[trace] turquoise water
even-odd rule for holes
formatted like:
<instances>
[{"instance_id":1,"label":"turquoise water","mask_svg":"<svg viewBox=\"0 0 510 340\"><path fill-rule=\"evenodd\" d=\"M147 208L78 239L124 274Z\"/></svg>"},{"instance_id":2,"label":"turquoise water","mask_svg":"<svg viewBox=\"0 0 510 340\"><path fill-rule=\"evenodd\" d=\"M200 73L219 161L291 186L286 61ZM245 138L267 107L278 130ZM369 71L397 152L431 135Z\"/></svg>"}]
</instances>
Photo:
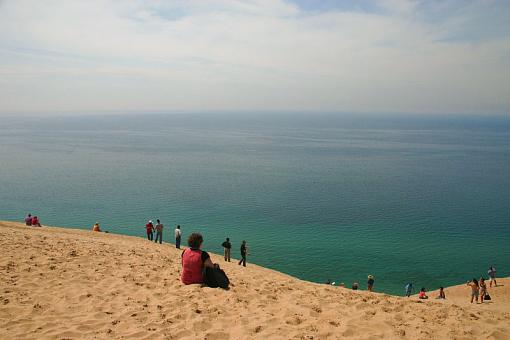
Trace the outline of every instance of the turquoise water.
<instances>
[{"instance_id":1,"label":"turquoise water","mask_svg":"<svg viewBox=\"0 0 510 340\"><path fill-rule=\"evenodd\" d=\"M186 235L193 231L201 231L205 238L204 249L221 254L221 243L227 235L234 242L236 257L241 239L247 239L251 253L249 261L311 281L324 282L329 279L349 285L354 281L365 283L367 274L376 275L376 291L402 294L405 283L410 281L430 289L462 282L485 273L489 264L494 264L500 276L510 276L510 119L474 117L419 117L364 115L269 114L217 114L162 115L157 114L70 118L1 118L0 127L0 219L21 220L28 211L39 215L43 224L67 226L89 229L96 220L109 232L143 236L146 220L160 218L166 226L164 241L172 241L173 227L180 223Z\"/></svg>"}]
</instances>

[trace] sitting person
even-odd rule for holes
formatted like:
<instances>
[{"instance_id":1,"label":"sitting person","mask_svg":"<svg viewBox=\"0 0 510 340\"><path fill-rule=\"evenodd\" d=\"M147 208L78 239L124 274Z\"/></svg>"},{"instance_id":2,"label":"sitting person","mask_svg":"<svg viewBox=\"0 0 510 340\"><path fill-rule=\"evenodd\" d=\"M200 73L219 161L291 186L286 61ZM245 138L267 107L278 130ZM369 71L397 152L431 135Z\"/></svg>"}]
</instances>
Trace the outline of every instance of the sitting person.
<instances>
[{"instance_id":1,"label":"sitting person","mask_svg":"<svg viewBox=\"0 0 510 340\"><path fill-rule=\"evenodd\" d=\"M32 226L41 227L41 225L37 216L33 216L31 222L31 224Z\"/></svg>"},{"instance_id":2,"label":"sitting person","mask_svg":"<svg viewBox=\"0 0 510 340\"><path fill-rule=\"evenodd\" d=\"M419 299L428 299L428 296L426 294L425 289L426 288L422 287L419 294Z\"/></svg>"},{"instance_id":3,"label":"sitting person","mask_svg":"<svg viewBox=\"0 0 510 340\"><path fill-rule=\"evenodd\" d=\"M359 283L355 282L352 284L352 289L354 290L358 290L359 286Z\"/></svg>"},{"instance_id":4,"label":"sitting person","mask_svg":"<svg viewBox=\"0 0 510 340\"><path fill-rule=\"evenodd\" d=\"M26 219L24 219L26 226L31 226L32 224L32 215L30 214L29 214L24 218Z\"/></svg>"},{"instance_id":5,"label":"sitting person","mask_svg":"<svg viewBox=\"0 0 510 340\"><path fill-rule=\"evenodd\" d=\"M444 287L440 287L439 294L437 298L438 299L445 299Z\"/></svg>"},{"instance_id":6,"label":"sitting person","mask_svg":"<svg viewBox=\"0 0 510 340\"><path fill-rule=\"evenodd\" d=\"M97 232L101 232L100 226L98 222L96 222L93 226L93 227L92 231Z\"/></svg>"},{"instance_id":7,"label":"sitting person","mask_svg":"<svg viewBox=\"0 0 510 340\"><path fill-rule=\"evenodd\" d=\"M198 233L192 233L188 239L188 249L184 250L181 256L182 260L182 266L181 281L185 284L200 284L204 283L203 271L205 267L214 268L214 265L210 258L209 254L206 252L201 250L203 239L202 235Z\"/></svg>"}]
</instances>

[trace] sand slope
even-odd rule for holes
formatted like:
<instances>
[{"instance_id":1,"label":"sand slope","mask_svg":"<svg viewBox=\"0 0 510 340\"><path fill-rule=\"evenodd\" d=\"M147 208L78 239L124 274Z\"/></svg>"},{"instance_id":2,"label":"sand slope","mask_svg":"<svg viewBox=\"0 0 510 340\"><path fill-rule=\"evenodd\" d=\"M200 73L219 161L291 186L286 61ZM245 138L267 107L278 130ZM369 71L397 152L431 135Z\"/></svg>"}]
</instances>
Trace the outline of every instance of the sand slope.
<instances>
[{"instance_id":1,"label":"sand slope","mask_svg":"<svg viewBox=\"0 0 510 340\"><path fill-rule=\"evenodd\" d=\"M220 257L213 255L213 260L221 264L233 282L231 291L182 285L179 280L180 252L170 245L151 243L141 238L68 229L50 228L30 228L18 223L0 222L0 339L106 339L113 338L136 339L335 339L339 338L366 339L384 338L435 339L510 339L510 279L500 279L503 286L489 291L494 299L492 303L483 305L469 304L469 288L463 285L446 289L447 301L438 301L433 299L423 302L413 298L402 298L305 282L283 274L253 265L243 268L234 263L224 263Z\"/></svg>"}]
</instances>

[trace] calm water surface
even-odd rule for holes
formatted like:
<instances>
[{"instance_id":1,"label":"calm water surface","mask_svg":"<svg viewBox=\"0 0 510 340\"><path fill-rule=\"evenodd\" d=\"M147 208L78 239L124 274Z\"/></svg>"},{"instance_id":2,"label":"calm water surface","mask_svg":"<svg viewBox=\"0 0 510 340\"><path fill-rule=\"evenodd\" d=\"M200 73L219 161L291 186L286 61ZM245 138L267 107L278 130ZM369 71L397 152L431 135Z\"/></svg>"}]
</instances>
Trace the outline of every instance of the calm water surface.
<instances>
[{"instance_id":1,"label":"calm water surface","mask_svg":"<svg viewBox=\"0 0 510 340\"><path fill-rule=\"evenodd\" d=\"M250 261L311 281L324 282L329 279L349 285L356 280L364 286L368 273L376 276L376 290L401 294L407 280L430 289L462 282L485 273L489 264L494 264L501 276L510 276L510 119L473 117L416 117L369 115L263 114L213 114L163 115L140 115L62 118L1 118L0 123L0 219L19 220L28 212L37 213L45 224L89 229L96 220L111 232L143 236L146 220L160 218L166 227L165 241L172 241L173 227L180 223L186 235L193 231L201 231L205 238L204 249L221 254L221 243L226 235L233 241L236 255L241 240L246 239L251 250Z\"/></svg>"}]
</instances>

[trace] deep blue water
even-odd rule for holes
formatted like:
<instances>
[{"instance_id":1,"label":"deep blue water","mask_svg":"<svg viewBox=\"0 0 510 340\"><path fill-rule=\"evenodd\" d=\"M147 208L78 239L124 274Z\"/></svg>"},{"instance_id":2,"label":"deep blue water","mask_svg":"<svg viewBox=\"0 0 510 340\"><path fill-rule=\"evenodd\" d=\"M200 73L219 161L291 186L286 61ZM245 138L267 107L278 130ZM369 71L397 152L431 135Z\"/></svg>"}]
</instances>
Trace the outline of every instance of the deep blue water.
<instances>
[{"instance_id":1,"label":"deep blue water","mask_svg":"<svg viewBox=\"0 0 510 340\"><path fill-rule=\"evenodd\" d=\"M247 239L250 249L249 261L311 281L323 282L329 279L349 285L354 281L364 284L369 273L376 276L376 290L401 294L407 280L430 289L462 282L485 273L489 264L494 264L500 276L510 276L510 118L494 117L301 114L215 114L128 115L61 118L0 118L0 219L21 220L28 211L40 215L43 224L67 226L89 229L96 220L109 232L144 236L144 225L148 219L160 218L166 227L164 241L172 241L173 227L180 223L186 235L193 231L201 231L205 238L204 249L221 254L221 242L228 235L234 243L236 257L240 240Z\"/></svg>"}]
</instances>

